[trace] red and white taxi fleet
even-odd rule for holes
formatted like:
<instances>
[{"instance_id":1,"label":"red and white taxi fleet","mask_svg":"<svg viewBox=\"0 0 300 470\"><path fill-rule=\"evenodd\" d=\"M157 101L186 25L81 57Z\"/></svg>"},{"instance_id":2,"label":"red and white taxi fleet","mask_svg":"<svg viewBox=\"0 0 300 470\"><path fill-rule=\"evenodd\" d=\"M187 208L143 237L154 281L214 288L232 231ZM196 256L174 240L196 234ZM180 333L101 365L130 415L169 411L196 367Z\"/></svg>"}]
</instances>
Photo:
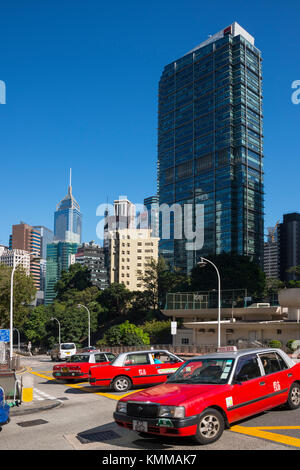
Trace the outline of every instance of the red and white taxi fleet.
<instances>
[{"instance_id":1,"label":"red and white taxi fleet","mask_svg":"<svg viewBox=\"0 0 300 470\"><path fill-rule=\"evenodd\" d=\"M80 379L88 379L89 375L89 371L92 366L99 365L103 365L110 364L110 362L114 360L116 356L112 353L108 352L103 352L95 350L97 351L76 354L71 357L65 363L54 365L52 374L55 379L59 380L74 381Z\"/></svg>"},{"instance_id":2,"label":"red and white taxi fleet","mask_svg":"<svg viewBox=\"0 0 300 470\"><path fill-rule=\"evenodd\" d=\"M119 354L115 360L111 364L99 367L91 367L89 374L89 382L91 386L110 388L118 392L125 392L135 386L139 386L159 384L165 382L168 376L176 371L184 362L184 360L165 350L149 350L147 351L140 351L124 353Z\"/></svg>"},{"instance_id":3,"label":"red and white taxi fleet","mask_svg":"<svg viewBox=\"0 0 300 470\"><path fill-rule=\"evenodd\" d=\"M220 438L225 427L229 427L234 422L284 404L290 409L297 409L300 405L300 363L296 364L292 359L281 350L272 348L259 349L237 350L233 347L219 349L217 353L195 357L187 361L163 384L143 390L122 398L118 402L114 417L117 424L121 426L138 432L142 435L191 436L200 444L209 444Z\"/></svg>"}]
</instances>

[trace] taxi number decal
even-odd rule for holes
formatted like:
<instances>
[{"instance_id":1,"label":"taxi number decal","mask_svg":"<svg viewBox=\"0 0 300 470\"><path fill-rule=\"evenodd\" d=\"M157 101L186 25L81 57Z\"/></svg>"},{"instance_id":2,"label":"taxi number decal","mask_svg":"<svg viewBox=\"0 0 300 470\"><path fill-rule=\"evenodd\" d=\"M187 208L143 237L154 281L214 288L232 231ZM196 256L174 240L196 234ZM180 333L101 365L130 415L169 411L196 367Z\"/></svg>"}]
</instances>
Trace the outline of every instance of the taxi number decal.
<instances>
[{"instance_id":1,"label":"taxi number decal","mask_svg":"<svg viewBox=\"0 0 300 470\"><path fill-rule=\"evenodd\" d=\"M281 386L279 381L274 381L273 384L274 391L279 391L281 390Z\"/></svg>"},{"instance_id":2,"label":"taxi number decal","mask_svg":"<svg viewBox=\"0 0 300 470\"><path fill-rule=\"evenodd\" d=\"M139 369L138 373L139 371L139 375L146 375L146 370L144 369Z\"/></svg>"},{"instance_id":3,"label":"taxi number decal","mask_svg":"<svg viewBox=\"0 0 300 470\"><path fill-rule=\"evenodd\" d=\"M227 408L233 406L233 401L232 397L227 397L226 400L226 404Z\"/></svg>"},{"instance_id":4,"label":"taxi number decal","mask_svg":"<svg viewBox=\"0 0 300 470\"><path fill-rule=\"evenodd\" d=\"M166 374L175 372L178 368L177 366L177 368L161 369L159 369L157 370L158 374Z\"/></svg>"}]
</instances>

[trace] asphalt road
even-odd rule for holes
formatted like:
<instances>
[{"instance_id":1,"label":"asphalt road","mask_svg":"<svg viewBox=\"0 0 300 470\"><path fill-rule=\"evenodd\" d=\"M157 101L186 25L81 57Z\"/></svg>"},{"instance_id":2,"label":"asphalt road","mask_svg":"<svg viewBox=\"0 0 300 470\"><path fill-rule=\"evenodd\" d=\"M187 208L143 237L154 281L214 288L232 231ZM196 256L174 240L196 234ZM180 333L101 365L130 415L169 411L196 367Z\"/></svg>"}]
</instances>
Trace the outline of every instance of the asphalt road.
<instances>
[{"instance_id":1,"label":"asphalt road","mask_svg":"<svg viewBox=\"0 0 300 470\"><path fill-rule=\"evenodd\" d=\"M22 363L26 370L23 374L23 380L33 380L34 398L33 403L36 407L36 412L28 414L19 413L27 406L23 403L18 410L19 414L12 413L11 422L3 428L0 434L0 450L76 450L117 451L138 450L156 452L167 450L175 452L179 451L198 452L202 450L300 450L300 409L293 411L278 409L264 413L239 423L223 433L222 437L216 442L208 446L201 446L194 444L189 438L153 438L145 439L141 438L135 433L118 427L114 422L112 417L118 398L123 394L117 394L109 391L102 392L91 390L88 383L69 384L56 382L51 375L53 364L46 355L22 359ZM47 403L57 406L44 410L43 405Z\"/></svg>"}]
</instances>

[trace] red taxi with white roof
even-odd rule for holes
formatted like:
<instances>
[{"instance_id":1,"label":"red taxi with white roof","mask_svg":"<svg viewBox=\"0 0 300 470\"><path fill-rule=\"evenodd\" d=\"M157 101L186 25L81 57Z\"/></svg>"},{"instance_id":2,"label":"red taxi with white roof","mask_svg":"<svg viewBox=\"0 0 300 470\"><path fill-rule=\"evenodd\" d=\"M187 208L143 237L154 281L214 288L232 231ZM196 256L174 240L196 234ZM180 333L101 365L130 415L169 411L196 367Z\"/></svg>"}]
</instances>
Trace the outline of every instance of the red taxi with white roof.
<instances>
[{"instance_id":1,"label":"red taxi with white roof","mask_svg":"<svg viewBox=\"0 0 300 470\"><path fill-rule=\"evenodd\" d=\"M59 380L74 381L79 379L81 380L88 379L89 375L89 371L92 366L99 365L103 365L110 364L110 362L114 360L116 356L112 353L108 352L102 352L98 350L92 352L76 354L71 357L64 363L55 365L53 368L53 372L52 374L55 379Z\"/></svg>"},{"instance_id":2,"label":"red taxi with white roof","mask_svg":"<svg viewBox=\"0 0 300 470\"><path fill-rule=\"evenodd\" d=\"M200 444L209 444L220 438L224 429L229 427L232 423L284 404L290 409L300 408L300 363L296 364L292 359L281 350L271 348L259 349L237 350L233 347L219 349L217 353L195 357L187 361L163 384L130 395L119 400L114 416L116 423L125 428L136 431L142 435L191 436Z\"/></svg>"},{"instance_id":3,"label":"red taxi with white roof","mask_svg":"<svg viewBox=\"0 0 300 470\"><path fill-rule=\"evenodd\" d=\"M173 373L183 364L184 360L165 350L149 350L147 351L141 351L122 353L109 365L98 367L91 367L89 374L89 382L91 386L110 388L118 392L124 392L135 386L141 386L159 384L165 382L168 376Z\"/></svg>"}]
</instances>

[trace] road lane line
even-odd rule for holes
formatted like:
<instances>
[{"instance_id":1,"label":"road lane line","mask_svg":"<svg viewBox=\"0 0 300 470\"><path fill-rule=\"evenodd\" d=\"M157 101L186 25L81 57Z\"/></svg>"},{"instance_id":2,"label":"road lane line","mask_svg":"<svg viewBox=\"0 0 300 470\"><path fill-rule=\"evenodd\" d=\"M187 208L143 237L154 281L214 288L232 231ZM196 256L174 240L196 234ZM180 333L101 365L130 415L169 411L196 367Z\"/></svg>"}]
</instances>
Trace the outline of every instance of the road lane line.
<instances>
[{"instance_id":1,"label":"road lane line","mask_svg":"<svg viewBox=\"0 0 300 470\"><path fill-rule=\"evenodd\" d=\"M300 448L300 438L296 438L291 436L287 436L282 434L271 432L269 431L278 430L291 430L300 429L300 426L267 426L249 427L236 425L231 427L230 431L236 432L242 434L265 439L266 440L270 440L279 443L291 446Z\"/></svg>"},{"instance_id":2,"label":"road lane line","mask_svg":"<svg viewBox=\"0 0 300 470\"><path fill-rule=\"evenodd\" d=\"M114 395L110 393L100 392L98 392L92 389L89 385L81 383L79 384L70 384L60 383L64 386L83 390L87 393L92 393L99 396L103 396L110 399L117 400L117 401L122 398L137 392L141 390L133 390L122 395ZM55 380L52 376L47 376L39 372L30 371L30 373L39 377L44 378L48 380Z\"/></svg>"}]
</instances>

